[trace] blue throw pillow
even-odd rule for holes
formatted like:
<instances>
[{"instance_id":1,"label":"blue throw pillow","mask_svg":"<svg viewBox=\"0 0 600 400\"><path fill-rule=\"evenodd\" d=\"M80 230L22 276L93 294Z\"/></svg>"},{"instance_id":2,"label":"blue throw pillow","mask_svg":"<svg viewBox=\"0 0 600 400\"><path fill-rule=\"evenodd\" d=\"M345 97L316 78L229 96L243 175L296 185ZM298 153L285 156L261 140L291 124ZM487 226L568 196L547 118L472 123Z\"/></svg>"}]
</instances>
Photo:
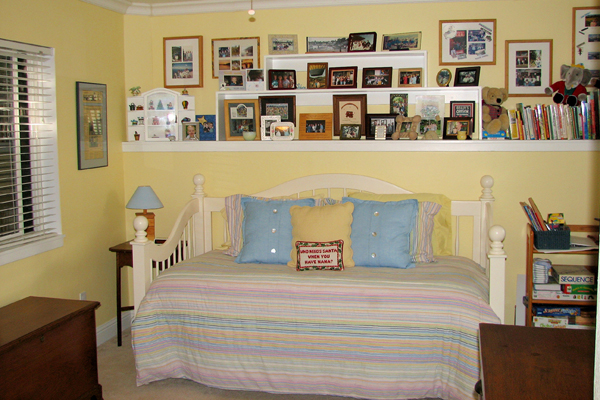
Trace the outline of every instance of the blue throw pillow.
<instances>
[{"instance_id":1,"label":"blue throw pillow","mask_svg":"<svg viewBox=\"0 0 600 400\"><path fill-rule=\"evenodd\" d=\"M408 200L388 202L381 202L344 197L341 203L350 202L354 204L351 238L354 255L355 266L376 267L411 268L415 267L410 252L410 235L415 225L418 212L418 201L414 199Z\"/></svg>"},{"instance_id":2,"label":"blue throw pillow","mask_svg":"<svg viewBox=\"0 0 600 400\"><path fill-rule=\"evenodd\" d=\"M243 246L235 261L241 263L287 264L290 259L290 255L292 248L292 230L290 208L295 205L302 206L315 206L315 200L311 198L295 200L261 200L249 197L242 197L241 202L244 217L242 227Z\"/></svg>"}]
</instances>

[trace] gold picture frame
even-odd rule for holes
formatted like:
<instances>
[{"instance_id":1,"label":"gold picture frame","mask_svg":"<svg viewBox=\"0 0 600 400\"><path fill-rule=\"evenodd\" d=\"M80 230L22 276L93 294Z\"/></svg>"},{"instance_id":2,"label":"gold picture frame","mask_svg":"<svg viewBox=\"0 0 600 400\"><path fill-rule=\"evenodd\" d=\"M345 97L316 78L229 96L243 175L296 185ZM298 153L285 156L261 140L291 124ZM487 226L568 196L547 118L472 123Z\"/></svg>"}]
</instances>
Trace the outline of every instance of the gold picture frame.
<instances>
[{"instance_id":1,"label":"gold picture frame","mask_svg":"<svg viewBox=\"0 0 600 400\"><path fill-rule=\"evenodd\" d=\"M185 37L169 37L163 38L164 78L164 88L199 88L203 87L203 36L187 36Z\"/></svg>"},{"instance_id":2,"label":"gold picture frame","mask_svg":"<svg viewBox=\"0 0 600 400\"><path fill-rule=\"evenodd\" d=\"M439 65L496 65L496 19L467 19L465 20L439 20Z\"/></svg>"},{"instance_id":3,"label":"gold picture frame","mask_svg":"<svg viewBox=\"0 0 600 400\"><path fill-rule=\"evenodd\" d=\"M332 140L333 124L333 113L301 113L299 116L298 133L299 131L299 140Z\"/></svg>"},{"instance_id":4,"label":"gold picture frame","mask_svg":"<svg viewBox=\"0 0 600 400\"><path fill-rule=\"evenodd\" d=\"M237 100L224 100L225 126L226 140L230 141L239 140L245 140L243 135L245 131L258 133L259 125L259 101L256 99L239 99ZM261 140L261 135L256 133L256 138L253 140Z\"/></svg>"}]
</instances>

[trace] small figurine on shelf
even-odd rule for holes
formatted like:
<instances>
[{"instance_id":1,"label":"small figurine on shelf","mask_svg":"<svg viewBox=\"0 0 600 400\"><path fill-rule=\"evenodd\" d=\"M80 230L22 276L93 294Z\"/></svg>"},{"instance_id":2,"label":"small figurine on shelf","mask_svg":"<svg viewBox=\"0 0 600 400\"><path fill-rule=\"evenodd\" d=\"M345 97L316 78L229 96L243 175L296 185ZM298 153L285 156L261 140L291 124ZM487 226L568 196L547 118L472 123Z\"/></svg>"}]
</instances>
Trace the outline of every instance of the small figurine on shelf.
<instances>
[{"instance_id":1,"label":"small figurine on shelf","mask_svg":"<svg viewBox=\"0 0 600 400\"><path fill-rule=\"evenodd\" d=\"M173 110L173 106L172 102L168 102L167 105L167 109L169 110Z\"/></svg>"},{"instance_id":2,"label":"small figurine on shelf","mask_svg":"<svg viewBox=\"0 0 600 400\"><path fill-rule=\"evenodd\" d=\"M135 111L136 107L135 103L131 102L133 103L130 103L129 107L130 111Z\"/></svg>"},{"instance_id":3,"label":"small figurine on shelf","mask_svg":"<svg viewBox=\"0 0 600 400\"><path fill-rule=\"evenodd\" d=\"M136 108L136 110L144 110L144 109L143 105L137 105Z\"/></svg>"},{"instance_id":4,"label":"small figurine on shelf","mask_svg":"<svg viewBox=\"0 0 600 400\"><path fill-rule=\"evenodd\" d=\"M185 87L182 91L182 95L187 95L189 94L187 89Z\"/></svg>"},{"instance_id":5,"label":"small figurine on shelf","mask_svg":"<svg viewBox=\"0 0 600 400\"><path fill-rule=\"evenodd\" d=\"M144 117L138 117L138 125L144 125Z\"/></svg>"},{"instance_id":6,"label":"small figurine on shelf","mask_svg":"<svg viewBox=\"0 0 600 400\"><path fill-rule=\"evenodd\" d=\"M136 86L129 89L133 96L139 96L141 93L141 88L140 86Z\"/></svg>"},{"instance_id":7,"label":"small figurine on shelf","mask_svg":"<svg viewBox=\"0 0 600 400\"><path fill-rule=\"evenodd\" d=\"M136 131L135 130L134 137L135 141L139 141L140 137L140 134Z\"/></svg>"},{"instance_id":8,"label":"small figurine on shelf","mask_svg":"<svg viewBox=\"0 0 600 400\"><path fill-rule=\"evenodd\" d=\"M148 109L150 110L154 110L154 104L153 100L149 100Z\"/></svg>"},{"instance_id":9,"label":"small figurine on shelf","mask_svg":"<svg viewBox=\"0 0 600 400\"><path fill-rule=\"evenodd\" d=\"M185 101L182 101L182 105L184 110L187 110L188 108L189 102L187 100L183 100Z\"/></svg>"},{"instance_id":10,"label":"small figurine on shelf","mask_svg":"<svg viewBox=\"0 0 600 400\"><path fill-rule=\"evenodd\" d=\"M138 120L136 119L132 119L131 122L132 125L138 125Z\"/></svg>"}]
</instances>

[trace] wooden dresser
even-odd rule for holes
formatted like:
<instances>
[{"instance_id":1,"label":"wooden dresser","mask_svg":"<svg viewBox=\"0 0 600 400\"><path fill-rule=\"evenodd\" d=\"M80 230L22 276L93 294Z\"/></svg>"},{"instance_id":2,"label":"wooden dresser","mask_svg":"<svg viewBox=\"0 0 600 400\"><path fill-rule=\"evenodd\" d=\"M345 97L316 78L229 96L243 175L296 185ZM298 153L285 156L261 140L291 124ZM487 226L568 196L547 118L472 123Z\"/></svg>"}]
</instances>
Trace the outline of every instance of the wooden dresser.
<instances>
[{"instance_id":1,"label":"wooden dresser","mask_svg":"<svg viewBox=\"0 0 600 400\"><path fill-rule=\"evenodd\" d=\"M100 302L34 297L29 297L0 308L0 391L2 399L34 399L38 398L64 400L102 400L102 389L98 381L95 315L95 309L99 307Z\"/></svg>"}]
</instances>

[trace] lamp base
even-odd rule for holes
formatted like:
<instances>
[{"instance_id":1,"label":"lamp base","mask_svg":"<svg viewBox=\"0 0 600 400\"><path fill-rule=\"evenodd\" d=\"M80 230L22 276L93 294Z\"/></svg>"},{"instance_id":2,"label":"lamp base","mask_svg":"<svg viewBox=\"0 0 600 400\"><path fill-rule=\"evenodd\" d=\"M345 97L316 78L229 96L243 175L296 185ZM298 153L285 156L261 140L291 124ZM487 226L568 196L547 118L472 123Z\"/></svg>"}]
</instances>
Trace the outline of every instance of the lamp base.
<instances>
[{"instance_id":1,"label":"lamp base","mask_svg":"<svg viewBox=\"0 0 600 400\"><path fill-rule=\"evenodd\" d=\"M140 213L136 213L136 216L145 216L148 221L148 228L146 229L147 235L147 239L151 241L154 241L155 237L155 213L145 211Z\"/></svg>"}]
</instances>

